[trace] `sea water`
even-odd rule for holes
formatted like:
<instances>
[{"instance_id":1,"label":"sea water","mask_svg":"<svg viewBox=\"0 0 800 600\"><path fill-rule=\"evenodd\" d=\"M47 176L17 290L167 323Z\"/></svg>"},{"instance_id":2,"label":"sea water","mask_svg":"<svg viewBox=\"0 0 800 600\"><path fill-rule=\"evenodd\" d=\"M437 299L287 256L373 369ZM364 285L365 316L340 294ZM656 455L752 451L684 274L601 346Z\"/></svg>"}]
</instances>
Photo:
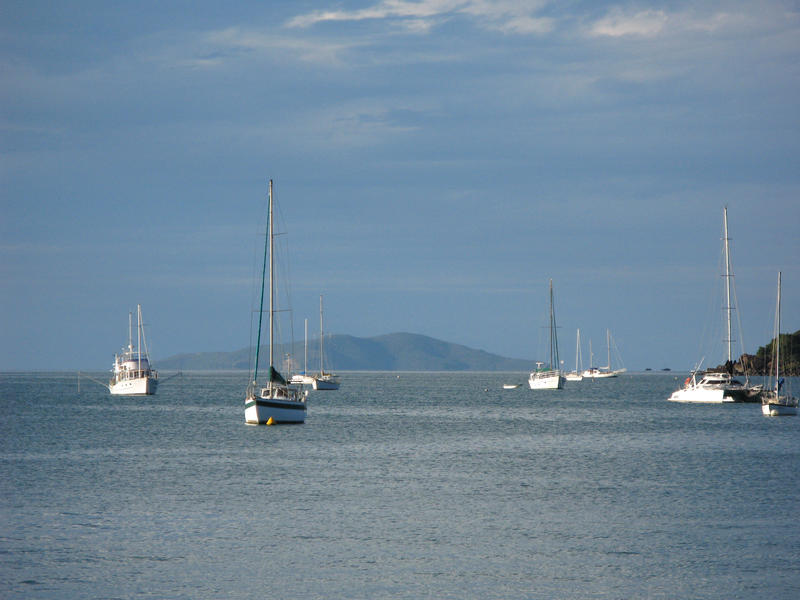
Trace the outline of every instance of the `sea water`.
<instances>
[{"instance_id":1,"label":"sea water","mask_svg":"<svg viewBox=\"0 0 800 600\"><path fill-rule=\"evenodd\" d=\"M7 374L0 375L2 422L0 436L0 598L322 598L345 599L412 598L800 598L800 417L766 418L755 404L696 406L665 401L683 376L656 373L568 383L563 391L502 390L502 383L524 383L524 373L345 373L340 391L311 393L306 424L291 426L245 426L242 403L248 376L243 373L187 374L161 383L156 396L140 398L111 397L103 387L71 374Z\"/></svg>"}]
</instances>

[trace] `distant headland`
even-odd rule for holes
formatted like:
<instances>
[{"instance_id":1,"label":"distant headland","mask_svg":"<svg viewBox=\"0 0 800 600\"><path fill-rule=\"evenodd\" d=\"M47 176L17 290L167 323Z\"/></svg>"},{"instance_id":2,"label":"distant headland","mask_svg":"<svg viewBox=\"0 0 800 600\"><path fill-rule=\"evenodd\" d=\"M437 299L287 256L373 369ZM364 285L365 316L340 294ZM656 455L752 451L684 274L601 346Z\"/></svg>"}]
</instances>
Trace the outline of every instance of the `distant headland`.
<instances>
[{"instance_id":1,"label":"distant headland","mask_svg":"<svg viewBox=\"0 0 800 600\"><path fill-rule=\"evenodd\" d=\"M766 375L774 373L774 365L772 361L772 350L775 339L774 337L768 344L759 348L755 354L744 354L731 365L733 374ZM800 330L790 334L780 334L781 374L788 376L800 376ZM726 365L722 364L713 370L717 371L726 370Z\"/></svg>"},{"instance_id":2,"label":"distant headland","mask_svg":"<svg viewBox=\"0 0 800 600\"><path fill-rule=\"evenodd\" d=\"M392 333L373 337L363 338L347 335L333 335L325 337L325 356L326 368L344 371L529 371L533 362L527 359L509 358L418 334L406 333ZM253 352L248 347L232 352L212 352L181 354L158 360L157 367L163 370L248 370ZM293 356L294 370L302 370L304 360L303 341L285 345L277 349L277 356ZM318 343L309 339L308 369L313 371L319 367Z\"/></svg>"}]
</instances>

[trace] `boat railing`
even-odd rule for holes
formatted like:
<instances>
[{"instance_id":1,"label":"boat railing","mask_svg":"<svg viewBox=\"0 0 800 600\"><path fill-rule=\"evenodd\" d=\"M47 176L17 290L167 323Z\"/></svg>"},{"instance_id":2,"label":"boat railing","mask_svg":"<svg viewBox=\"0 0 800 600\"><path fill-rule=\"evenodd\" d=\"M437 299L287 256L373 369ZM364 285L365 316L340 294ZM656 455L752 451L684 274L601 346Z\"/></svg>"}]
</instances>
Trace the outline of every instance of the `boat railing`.
<instances>
[{"instance_id":1,"label":"boat railing","mask_svg":"<svg viewBox=\"0 0 800 600\"><path fill-rule=\"evenodd\" d=\"M158 379L157 371L153 370L136 370L132 371L119 371L118 376L119 380L137 379L147 377L154 379Z\"/></svg>"}]
</instances>

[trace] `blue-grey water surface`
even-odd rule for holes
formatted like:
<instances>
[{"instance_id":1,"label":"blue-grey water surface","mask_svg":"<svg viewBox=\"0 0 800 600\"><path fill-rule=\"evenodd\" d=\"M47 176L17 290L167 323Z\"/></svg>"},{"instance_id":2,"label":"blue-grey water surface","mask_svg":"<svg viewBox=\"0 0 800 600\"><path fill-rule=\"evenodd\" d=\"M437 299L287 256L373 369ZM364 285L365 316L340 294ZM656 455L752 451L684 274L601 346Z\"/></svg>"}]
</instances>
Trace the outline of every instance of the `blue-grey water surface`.
<instances>
[{"instance_id":1,"label":"blue-grey water surface","mask_svg":"<svg viewBox=\"0 0 800 600\"><path fill-rule=\"evenodd\" d=\"M0 433L0 598L328 598L339 599L418 598L800 598L800 474L800 418L764 418L758 405L691 406L666 402L678 375L656 373L571 383L562 391L501 390L503 382L524 382L525 374L469 373L345 373L340 391L312 393L305 425L254 428L243 423L244 373L187 374L163 383L153 398L120 398L84 379L78 395L76 374L0 374L3 415Z\"/></svg>"}]
</instances>

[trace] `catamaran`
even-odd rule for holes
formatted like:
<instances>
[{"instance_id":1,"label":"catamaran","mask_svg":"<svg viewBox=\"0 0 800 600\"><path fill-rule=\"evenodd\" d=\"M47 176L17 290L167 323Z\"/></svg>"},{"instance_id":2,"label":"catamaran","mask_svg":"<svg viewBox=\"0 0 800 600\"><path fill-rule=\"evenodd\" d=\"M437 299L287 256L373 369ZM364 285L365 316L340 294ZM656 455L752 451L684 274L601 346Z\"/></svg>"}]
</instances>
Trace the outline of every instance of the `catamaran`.
<instances>
[{"instance_id":1,"label":"catamaran","mask_svg":"<svg viewBox=\"0 0 800 600\"><path fill-rule=\"evenodd\" d=\"M245 423L253 424L304 423L307 411L307 395L301 388L289 384L274 366L275 292L274 257L274 222L273 181L269 180L269 199L267 233L266 237L261 282L261 290L255 362L252 377L246 391L245 404ZM265 280L268 265L269 271L269 308L268 312L269 330L269 367L265 383L258 384L258 371L264 300Z\"/></svg>"},{"instance_id":2,"label":"catamaran","mask_svg":"<svg viewBox=\"0 0 800 600\"><path fill-rule=\"evenodd\" d=\"M565 381L560 369L555 315L553 297L553 287L551 278L549 286L550 294L549 327L550 331L549 340L549 364L540 361L536 362L536 369L529 376L528 382L531 389L563 389Z\"/></svg>"},{"instance_id":3,"label":"catamaran","mask_svg":"<svg viewBox=\"0 0 800 600\"><path fill-rule=\"evenodd\" d=\"M730 257L728 229L727 206L723 214L723 229L725 273L725 298L726 332L724 340L726 347L726 362L724 371L701 371L702 359L686 379L682 387L672 393L668 400L680 402L715 403L758 401L760 395L763 391L761 386L754 386L750 384L746 374L744 383L733 377L733 350L732 321L731 316L733 309L731 293L733 276Z\"/></svg>"},{"instance_id":4,"label":"catamaran","mask_svg":"<svg viewBox=\"0 0 800 600\"><path fill-rule=\"evenodd\" d=\"M137 345L135 351L132 344L132 314L129 312L129 335L128 344L121 354L115 356L112 377L108 384L109 392L113 395L128 395L132 396L151 395L155 394L158 383L158 374L156 370L151 368L142 320L141 306L137 304ZM144 351L141 350L144 344Z\"/></svg>"},{"instance_id":5,"label":"catamaran","mask_svg":"<svg viewBox=\"0 0 800 600\"><path fill-rule=\"evenodd\" d=\"M798 409L798 398L791 395L789 390L782 391L785 385L785 379L781 377L780 366L780 324L781 302L781 273L778 272L778 286L773 349L772 355L774 374L771 389L762 393L762 415L769 416L797 415Z\"/></svg>"}]
</instances>

